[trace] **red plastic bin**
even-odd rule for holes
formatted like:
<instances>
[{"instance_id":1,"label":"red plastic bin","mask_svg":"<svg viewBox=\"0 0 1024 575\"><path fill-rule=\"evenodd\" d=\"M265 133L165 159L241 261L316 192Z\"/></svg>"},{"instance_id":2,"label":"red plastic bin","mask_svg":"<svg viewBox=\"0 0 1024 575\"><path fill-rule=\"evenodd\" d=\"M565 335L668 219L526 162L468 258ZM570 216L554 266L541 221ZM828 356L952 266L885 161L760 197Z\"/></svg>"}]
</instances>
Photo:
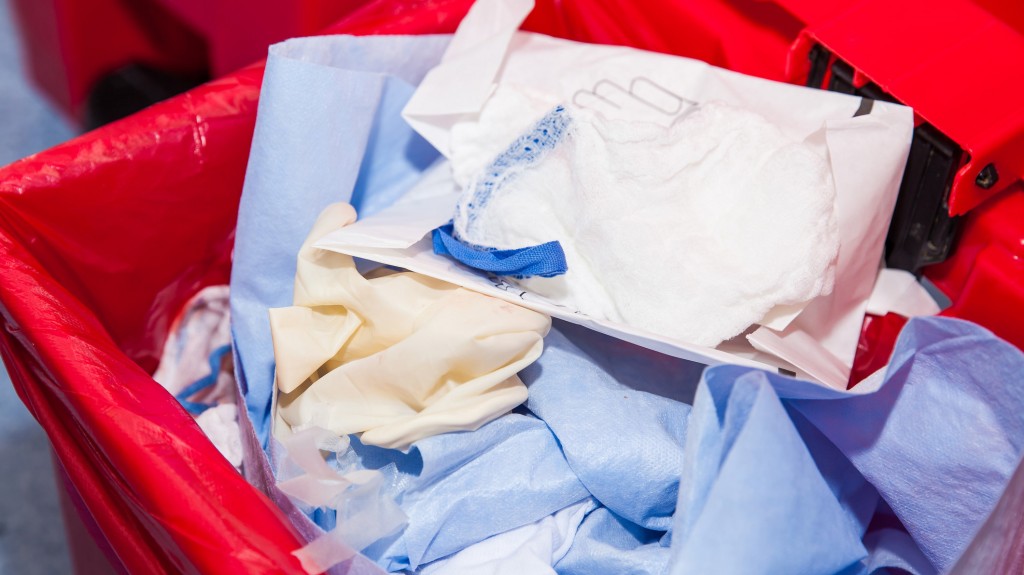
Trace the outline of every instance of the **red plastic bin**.
<instances>
[{"instance_id":1,"label":"red plastic bin","mask_svg":"<svg viewBox=\"0 0 1024 575\"><path fill-rule=\"evenodd\" d=\"M0 312L4 329L0 337L0 352L21 398L49 435L59 463L77 492L83 510L107 544L113 564L129 573L303 573L291 552L304 543L269 500L230 467L173 397L151 379L171 320L184 303L198 288L228 281L237 210L255 118L262 66L253 66L0 170ZM801 19L777 4L755 0L703 0L638 3L632 0L543 0L525 24L527 29L583 41L628 45L704 59L715 65L776 80L785 79L787 57L803 26ZM328 30L333 33L392 34L452 32L471 4L470 0L374 0Z\"/></svg>"}]
</instances>

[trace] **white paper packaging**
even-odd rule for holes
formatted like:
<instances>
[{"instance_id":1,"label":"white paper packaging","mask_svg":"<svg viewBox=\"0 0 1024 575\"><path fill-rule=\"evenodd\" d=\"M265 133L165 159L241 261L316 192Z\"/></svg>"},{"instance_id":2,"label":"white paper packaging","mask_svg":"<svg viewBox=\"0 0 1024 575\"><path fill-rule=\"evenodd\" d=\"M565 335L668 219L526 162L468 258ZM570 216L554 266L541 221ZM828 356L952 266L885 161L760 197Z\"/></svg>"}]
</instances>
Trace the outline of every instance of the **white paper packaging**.
<instances>
[{"instance_id":1,"label":"white paper packaging","mask_svg":"<svg viewBox=\"0 0 1024 575\"><path fill-rule=\"evenodd\" d=\"M449 219L458 195L445 162L437 165L395 205L319 241L318 247L401 267L492 295L670 355L710 364L735 363L774 369L781 368L839 389L845 389L863 318L880 266L883 244L909 149L914 121L910 108L876 101L870 114L853 117L861 103L860 98L769 81L716 68L700 61L620 47L591 45L515 31L533 6L528 0L483 0L475 5L458 30L440 65L428 73L402 113L410 125L444 154L448 152L449 133L454 124L474 118L498 83L518 84L558 96L570 106L587 106L609 101L627 103L636 92L648 100L676 97L695 102L718 100L752 109L775 123L793 139L824 138L830 155L837 192L837 213L841 239L835 291L812 301L806 308L777 309L744 339L736 337L712 350L573 312L494 278L488 278L433 253L427 233Z\"/></svg>"}]
</instances>

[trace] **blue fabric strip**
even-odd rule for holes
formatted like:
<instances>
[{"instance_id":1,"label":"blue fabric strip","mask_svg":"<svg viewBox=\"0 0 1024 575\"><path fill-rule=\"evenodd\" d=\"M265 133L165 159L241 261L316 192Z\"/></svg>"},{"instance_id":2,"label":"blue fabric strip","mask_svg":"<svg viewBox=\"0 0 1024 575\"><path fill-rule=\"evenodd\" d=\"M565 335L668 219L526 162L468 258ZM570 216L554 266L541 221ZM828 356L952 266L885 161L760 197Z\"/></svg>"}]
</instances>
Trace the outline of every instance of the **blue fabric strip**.
<instances>
[{"instance_id":1,"label":"blue fabric strip","mask_svg":"<svg viewBox=\"0 0 1024 575\"><path fill-rule=\"evenodd\" d=\"M215 405L189 401L188 398L200 391L215 384L219 375L221 363L225 355L231 352L231 345L224 345L214 350L209 357L209 361L210 373L187 387L175 396L185 409L194 415L198 415Z\"/></svg>"},{"instance_id":2,"label":"blue fabric strip","mask_svg":"<svg viewBox=\"0 0 1024 575\"><path fill-rule=\"evenodd\" d=\"M435 254L449 256L470 267L499 275L521 278L537 276L544 277L552 277L564 274L568 271L564 252L559 242L555 241L533 246L508 250L499 250L471 245L463 242L453 236L453 223L449 223L433 231L433 250Z\"/></svg>"}]
</instances>

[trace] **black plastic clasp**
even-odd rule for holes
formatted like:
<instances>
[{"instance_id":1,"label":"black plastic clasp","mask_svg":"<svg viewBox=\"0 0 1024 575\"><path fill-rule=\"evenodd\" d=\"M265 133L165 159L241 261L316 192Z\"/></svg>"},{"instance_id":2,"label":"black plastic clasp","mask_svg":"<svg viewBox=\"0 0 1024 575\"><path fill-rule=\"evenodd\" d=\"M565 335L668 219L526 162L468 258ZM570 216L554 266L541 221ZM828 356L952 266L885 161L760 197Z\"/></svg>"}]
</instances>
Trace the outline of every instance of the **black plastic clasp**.
<instances>
[{"instance_id":1,"label":"black plastic clasp","mask_svg":"<svg viewBox=\"0 0 1024 575\"><path fill-rule=\"evenodd\" d=\"M963 151L957 144L929 124L923 123L915 129L905 171L885 244L886 266L918 273L922 267L944 261L948 256L955 241L959 218L949 215L948 206L949 193L956 173L962 165ZM859 88L854 85L854 69L850 64L836 58L824 47L816 44L809 53L811 67L807 82L808 86L858 96L869 99L900 103L874 83L869 83Z\"/></svg>"}]
</instances>

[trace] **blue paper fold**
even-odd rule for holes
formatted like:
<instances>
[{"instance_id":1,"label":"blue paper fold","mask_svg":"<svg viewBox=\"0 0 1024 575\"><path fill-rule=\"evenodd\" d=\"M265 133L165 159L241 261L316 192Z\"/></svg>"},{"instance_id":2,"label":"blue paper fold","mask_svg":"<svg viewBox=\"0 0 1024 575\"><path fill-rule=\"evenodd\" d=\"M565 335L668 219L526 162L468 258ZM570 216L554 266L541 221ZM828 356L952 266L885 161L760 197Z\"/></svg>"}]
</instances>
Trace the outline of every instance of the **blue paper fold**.
<instances>
[{"instance_id":1,"label":"blue paper fold","mask_svg":"<svg viewBox=\"0 0 1024 575\"><path fill-rule=\"evenodd\" d=\"M995 505L1024 451L1024 386L1019 385L1024 371L1024 354L978 325L953 318L913 318L902 331L882 382L871 379L859 384L877 389L843 391L771 373L755 372L772 386L799 424L802 417L837 449L891 507L933 567L940 571L950 568ZM842 469L847 466L833 454L822 467L833 479L830 486L835 494L846 493L844 507L855 524L864 524L870 489L857 485L859 478L844 483ZM751 375L752 369L736 366L716 366L705 371L704 383L713 388ZM814 438L815 433L804 433L805 443L817 452L828 444Z\"/></svg>"},{"instance_id":2,"label":"blue paper fold","mask_svg":"<svg viewBox=\"0 0 1024 575\"><path fill-rule=\"evenodd\" d=\"M558 575L663 575L669 559L669 548L661 544L663 533L645 529L616 515L605 507L593 511L585 518L567 555L555 565Z\"/></svg>"},{"instance_id":3,"label":"blue paper fold","mask_svg":"<svg viewBox=\"0 0 1024 575\"><path fill-rule=\"evenodd\" d=\"M681 481L673 535L672 562L669 572L673 575L713 573L785 573L793 575L834 575L867 556L859 535L819 471L814 460L763 371L752 370L734 380L706 380L698 390L687 439L686 459Z\"/></svg>"},{"instance_id":4,"label":"blue paper fold","mask_svg":"<svg viewBox=\"0 0 1024 575\"><path fill-rule=\"evenodd\" d=\"M545 337L545 349L540 359L519 374L529 389L528 408L545 422L556 436L570 466L590 492L600 503L621 517L647 529L668 531L676 502L690 405L632 388L618 381L559 331L560 323Z\"/></svg>"},{"instance_id":5,"label":"blue paper fold","mask_svg":"<svg viewBox=\"0 0 1024 575\"><path fill-rule=\"evenodd\" d=\"M800 398L804 395L795 389L789 392L790 404L826 435L873 485L892 508L926 556L939 571L950 568L994 506L1021 458L1024 440L1024 354L976 324L950 318L919 318L911 320L901 333L882 386L873 393L851 397L835 402Z\"/></svg>"},{"instance_id":6,"label":"blue paper fold","mask_svg":"<svg viewBox=\"0 0 1024 575\"><path fill-rule=\"evenodd\" d=\"M381 467L391 462L406 460L410 463L398 466L409 475L399 504L409 518L409 525L399 537L367 549L366 554L389 570L412 569L458 551L491 536L537 521L590 495L569 467L550 429L534 416L513 413L498 419L473 432L449 433L417 441L407 456L396 451L358 446L367 467Z\"/></svg>"}]
</instances>

